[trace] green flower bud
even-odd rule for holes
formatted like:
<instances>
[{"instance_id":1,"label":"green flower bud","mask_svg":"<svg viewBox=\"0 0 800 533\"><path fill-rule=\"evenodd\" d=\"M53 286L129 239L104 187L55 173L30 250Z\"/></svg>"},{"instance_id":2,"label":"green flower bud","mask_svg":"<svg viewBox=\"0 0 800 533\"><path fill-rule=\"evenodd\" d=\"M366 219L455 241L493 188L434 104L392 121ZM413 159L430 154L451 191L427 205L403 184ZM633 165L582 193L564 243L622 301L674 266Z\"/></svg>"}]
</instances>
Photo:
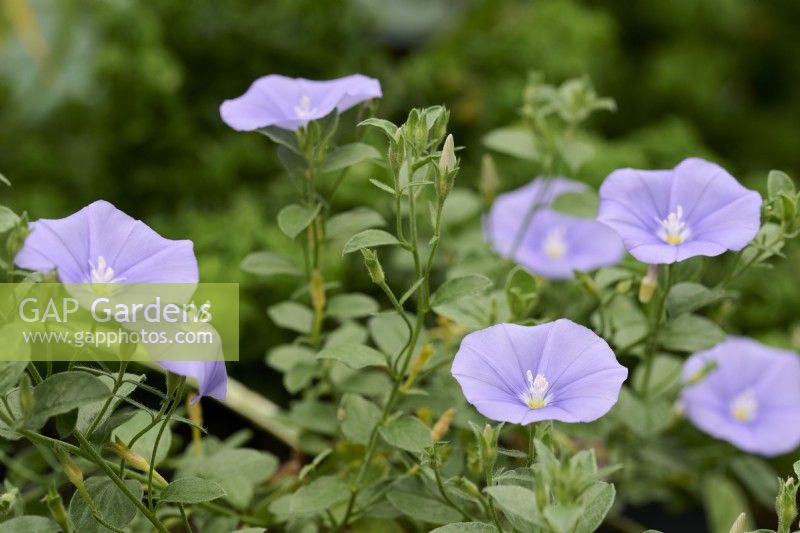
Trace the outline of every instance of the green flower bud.
<instances>
[{"instance_id":1,"label":"green flower bud","mask_svg":"<svg viewBox=\"0 0 800 533\"><path fill-rule=\"evenodd\" d=\"M27 374L23 374L20 380L19 402L21 410L24 416L30 415L34 407L34 400L30 378Z\"/></svg>"},{"instance_id":2,"label":"green flower bud","mask_svg":"<svg viewBox=\"0 0 800 533\"><path fill-rule=\"evenodd\" d=\"M638 298L641 303L646 304L651 300L657 286L657 281L658 265L649 265L647 273L640 283Z\"/></svg>"},{"instance_id":3,"label":"green flower bud","mask_svg":"<svg viewBox=\"0 0 800 533\"><path fill-rule=\"evenodd\" d=\"M796 498L798 487L796 480L791 476L785 480L780 480L779 491L776 501L776 511L779 523L778 532L782 533L791 531L791 526L797 516L797 507Z\"/></svg>"},{"instance_id":4,"label":"green flower bud","mask_svg":"<svg viewBox=\"0 0 800 533\"><path fill-rule=\"evenodd\" d=\"M364 260L372 282L379 285L385 282L385 275L376 252L370 249L363 249L361 250Z\"/></svg>"},{"instance_id":5,"label":"green flower bud","mask_svg":"<svg viewBox=\"0 0 800 533\"><path fill-rule=\"evenodd\" d=\"M458 161L455 154L454 141L451 133L446 138L439 161L437 181L436 185L438 194L440 198L446 198L452 188Z\"/></svg>"},{"instance_id":6,"label":"green flower bud","mask_svg":"<svg viewBox=\"0 0 800 533\"><path fill-rule=\"evenodd\" d=\"M54 484L51 484L46 495L43 499L47 506L55 522L61 527L63 531L71 531L71 529L66 510L61 497L57 491Z\"/></svg>"},{"instance_id":7,"label":"green flower bud","mask_svg":"<svg viewBox=\"0 0 800 533\"><path fill-rule=\"evenodd\" d=\"M493 158L488 154L484 154L481 162L480 189L485 205L490 206L494 201L499 180L495 164Z\"/></svg>"}]
</instances>

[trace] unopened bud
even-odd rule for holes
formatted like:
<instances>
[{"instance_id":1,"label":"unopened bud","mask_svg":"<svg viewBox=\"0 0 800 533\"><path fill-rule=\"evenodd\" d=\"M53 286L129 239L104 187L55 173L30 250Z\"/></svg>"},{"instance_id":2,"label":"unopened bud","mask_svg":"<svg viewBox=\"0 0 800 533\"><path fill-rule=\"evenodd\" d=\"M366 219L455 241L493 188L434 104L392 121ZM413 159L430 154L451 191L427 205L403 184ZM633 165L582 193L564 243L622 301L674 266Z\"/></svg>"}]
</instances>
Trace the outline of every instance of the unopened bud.
<instances>
[{"instance_id":1,"label":"unopened bud","mask_svg":"<svg viewBox=\"0 0 800 533\"><path fill-rule=\"evenodd\" d=\"M419 353L413 362L407 378L402 387L402 391L407 391L410 389L419 373L423 369L427 362L433 354L433 348L430 343L426 343L421 349Z\"/></svg>"},{"instance_id":2,"label":"unopened bud","mask_svg":"<svg viewBox=\"0 0 800 533\"><path fill-rule=\"evenodd\" d=\"M32 387L30 379L27 374L23 374L19 383L19 404L23 415L27 416L33 411L34 405L34 400Z\"/></svg>"},{"instance_id":3,"label":"unopened bud","mask_svg":"<svg viewBox=\"0 0 800 533\"><path fill-rule=\"evenodd\" d=\"M776 510L779 524L778 531L790 531L791 524L793 523L797 515L797 510L796 497L798 489L798 485L793 477L788 477L785 481L780 479L779 492L776 501Z\"/></svg>"},{"instance_id":4,"label":"unopened bud","mask_svg":"<svg viewBox=\"0 0 800 533\"><path fill-rule=\"evenodd\" d=\"M647 275L645 275L640 284L638 298L641 303L646 304L651 300L657 286L658 265L653 264L648 267Z\"/></svg>"},{"instance_id":5,"label":"unopened bud","mask_svg":"<svg viewBox=\"0 0 800 533\"><path fill-rule=\"evenodd\" d=\"M195 401L195 397L191 396L187 396L186 401L186 408L189 418L194 424L191 429L192 434L193 448L195 454L199 456L202 455L202 436L200 428L203 424L202 409L199 401Z\"/></svg>"},{"instance_id":6,"label":"unopened bud","mask_svg":"<svg viewBox=\"0 0 800 533\"><path fill-rule=\"evenodd\" d=\"M437 192L440 198L446 198L452 188L454 179L454 172L458 163L455 153L454 139L451 133L447 137L444 143L438 165L437 188Z\"/></svg>"},{"instance_id":7,"label":"unopened bud","mask_svg":"<svg viewBox=\"0 0 800 533\"><path fill-rule=\"evenodd\" d=\"M311 275L310 286L310 293L312 305L316 311L321 312L324 308L326 303L326 299L323 276L319 269L314 269Z\"/></svg>"},{"instance_id":8,"label":"unopened bud","mask_svg":"<svg viewBox=\"0 0 800 533\"><path fill-rule=\"evenodd\" d=\"M376 252L366 248L361 250L367 270L373 283L380 285L384 283L385 279L385 275Z\"/></svg>"},{"instance_id":9,"label":"unopened bud","mask_svg":"<svg viewBox=\"0 0 800 533\"><path fill-rule=\"evenodd\" d=\"M746 513L741 513L734 522L729 531L729 533L745 533L746 525Z\"/></svg>"},{"instance_id":10,"label":"unopened bud","mask_svg":"<svg viewBox=\"0 0 800 533\"><path fill-rule=\"evenodd\" d=\"M498 433L491 425L486 424L481 434L481 460L484 471L487 471L492 469L496 460L497 453L496 449Z\"/></svg>"},{"instance_id":11,"label":"unopened bud","mask_svg":"<svg viewBox=\"0 0 800 533\"><path fill-rule=\"evenodd\" d=\"M456 412L454 408L448 408L441 416L432 429L431 432L432 441L435 443L441 440L446 434L454 417Z\"/></svg>"},{"instance_id":12,"label":"unopened bud","mask_svg":"<svg viewBox=\"0 0 800 533\"><path fill-rule=\"evenodd\" d=\"M394 138L390 141L388 149L388 159L391 166L395 173L399 172L406 155L406 143L403 134L403 129L401 126L396 132Z\"/></svg>"},{"instance_id":13,"label":"unopened bud","mask_svg":"<svg viewBox=\"0 0 800 533\"><path fill-rule=\"evenodd\" d=\"M56 455L64 470L64 472L68 480L75 486L80 489L83 485L83 474L78 466L72 459L69 454L59 447L54 447L55 455Z\"/></svg>"},{"instance_id":14,"label":"unopened bud","mask_svg":"<svg viewBox=\"0 0 800 533\"><path fill-rule=\"evenodd\" d=\"M485 205L489 206L493 203L495 198L499 180L495 164L493 158L488 154L484 154L481 161L480 189Z\"/></svg>"},{"instance_id":15,"label":"unopened bud","mask_svg":"<svg viewBox=\"0 0 800 533\"><path fill-rule=\"evenodd\" d=\"M31 231L23 221L10 232L6 242L6 248L9 255L12 259L15 257L24 244L24 243Z\"/></svg>"},{"instance_id":16,"label":"unopened bud","mask_svg":"<svg viewBox=\"0 0 800 533\"><path fill-rule=\"evenodd\" d=\"M132 468L148 474L151 470L151 464L136 452L127 447L118 437L115 442L111 445L111 449L128 465ZM154 479L159 485L164 486L168 485L168 483L154 468L152 474Z\"/></svg>"},{"instance_id":17,"label":"unopened bud","mask_svg":"<svg viewBox=\"0 0 800 533\"><path fill-rule=\"evenodd\" d=\"M71 531L67 514L63 501L60 495L53 484L51 484L46 495L45 495L44 500L55 522L60 526L63 531Z\"/></svg>"}]
</instances>

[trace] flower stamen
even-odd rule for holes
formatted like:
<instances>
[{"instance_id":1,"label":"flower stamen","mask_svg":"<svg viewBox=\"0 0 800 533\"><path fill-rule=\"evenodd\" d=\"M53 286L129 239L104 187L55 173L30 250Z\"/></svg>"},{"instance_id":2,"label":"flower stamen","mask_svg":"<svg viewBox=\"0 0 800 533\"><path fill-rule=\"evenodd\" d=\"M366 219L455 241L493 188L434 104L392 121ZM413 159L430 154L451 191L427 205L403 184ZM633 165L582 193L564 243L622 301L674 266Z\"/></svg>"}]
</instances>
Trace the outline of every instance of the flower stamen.
<instances>
[{"instance_id":1,"label":"flower stamen","mask_svg":"<svg viewBox=\"0 0 800 533\"><path fill-rule=\"evenodd\" d=\"M308 95L301 95L299 101L298 105L293 108L298 119L306 119L312 116L316 112L316 108L312 108L312 104L311 99Z\"/></svg>"},{"instance_id":2,"label":"flower stamen","mask_svg":"<svg viewBox=\"0 0 800 533\"><path fill-rule=\"evenodd\" d=\"M565 237L566 231L564 227L557 227L549 232L543 241L542 248L546 256L552 259L556 260L560 259L566 255L568 251L568 246Z\"/></svg>"},{"instance_id":3,"label":"flower stamen","mask_svg":"<svg viewBox=\"0 0 800 533\"><path fill-rule=\"evenodd\" d=\"M754 392L752 389L748 389L735 397L730 404L730 413L735 419L741 422L749 422L754 418L758 409L758 401Z\"/></svg>"},{"instance_id":4,"label":"flower stamen","mask_svg":"<svg viewBox=\"0 0 800 533\"><path fill-rule=\"evenodd\" d=\"M679 204L674 212L670 212L664 220L656 218L656 221L661 225L657 235L665 242L672 245L678 245L686 241L690 237L691 232L683 218L683 208Z\"/></svg>"},{"instance_id":5,"label":"flower stamen","mask_svg":"<svg viewBox=\"0 0 800 533\"><path fill-rule=\"evenodd\" d=\"M544 407L550 403L551 398L548 391L550 385L546 378L542 374L538 374L534 377L530 369L526 373L528 384L527 390L523 391L519 396L520 400L532 409L538 409Z\"/></svg>"},{"instance_id":6,"label":"flower stamen","mask_svg":"<svg viewBox=\"0 0 800 533\"><path fill-rule=\"evenodd\" d=\"M89 259L89 264L91 268L90 275L90 282L94 284L103 283L117 283L125 280L125 277L114 277L114 270L107 262L103 256L99 256L96 265Z\"/></svg>"}]
</instances>

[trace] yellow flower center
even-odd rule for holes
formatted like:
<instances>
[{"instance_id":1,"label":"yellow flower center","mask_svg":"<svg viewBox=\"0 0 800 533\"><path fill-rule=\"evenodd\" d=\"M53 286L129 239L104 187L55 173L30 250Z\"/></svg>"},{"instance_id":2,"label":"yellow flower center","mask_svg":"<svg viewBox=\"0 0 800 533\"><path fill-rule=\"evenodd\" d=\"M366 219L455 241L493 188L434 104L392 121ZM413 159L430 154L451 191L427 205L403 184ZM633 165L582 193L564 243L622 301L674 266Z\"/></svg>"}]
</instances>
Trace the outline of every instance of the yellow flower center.
<instances>
[{"instance_id":1,"label":"yellow flower center","mask_svg":"<svg viewBox=\"0 0 800 533\"><path fill-rule=\"evenodd\" d=\"M528 388L518 395L520 400L532 409L538 409L544 407L550 403L551 398L548 394L549 384L547 380L542 374L537 374L535 377L529 369L526 373L528 384Z\"/></svg>"}]
</instances>

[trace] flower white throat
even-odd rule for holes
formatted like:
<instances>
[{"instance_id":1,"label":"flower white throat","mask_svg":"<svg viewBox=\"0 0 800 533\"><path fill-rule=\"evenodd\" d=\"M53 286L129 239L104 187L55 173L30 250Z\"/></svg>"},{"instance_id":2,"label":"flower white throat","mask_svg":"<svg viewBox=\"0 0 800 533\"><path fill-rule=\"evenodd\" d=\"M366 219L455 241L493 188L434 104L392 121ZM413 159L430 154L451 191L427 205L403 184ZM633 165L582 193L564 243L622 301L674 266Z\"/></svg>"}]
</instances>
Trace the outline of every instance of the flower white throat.
<instances>
[{"instance_id":1,"label":"flower white throat","mask_svg":"<svg viewBox=\"0 0 800 533\"><path fill-rule=\"evenodd\" d=\"M298 104L294 107L294 111L298 119L306 119L312 116L316 112L316 108L312 106L311 98L307 95L301 95Z\"/></svg>"},{"instance_id":2,"label":"flower white throat","mask_svg":"<svg viewBox=\"0 0 800 533\"><path fill-rule=\"evenodd\" d=\"M538 373L535 378L531 370L527 370L526 375L528 383L527 389L518 395L520 400L532 409L538 409L544 407L550 403L551 399L549 392L550 385L544 375Z\"/></svg>"},{"instance_id":3,"label":"flower white throat","mask_svg":"<svg viewBox=\"0 0 800 533\"><path fill-rule=\"evenodd\" d=\"M748 389L733 398L733 399L730 403L730 414L737 420L741 422L749 422L755 417L758 409L758 401L753 389Z\"/></svg>"},{"instance_id":4,"label":"flower white throat","mask_svg":"<svg viewBox=\"0 0 800 533\"><path fill-rule=\"evenodd\" d=\"M125 280L125 277L115 277L114 269L109 265L103 256L99 256L95 265L90 259L89 264L91 269L90 274L90 282L94 284L101 283L117 283Z\"/></svg>"},{"instance_id":5,"label":"flower white throat","mask_svg":"<svg viewBox=\"0 0 800 533\"><path fill-rule=\"evenodd\" d=\"M665 242L672 245L677 245L686 241L690 237L691 232L683 218L684 214L682 206L678 205L675 211L669 213L665 219L656 219L660 226L657 235Z\"/></svg>"},{"instance_id":6,"label":"flower white throat","mask_svg":"<svg viewBox=\"0 0 800 533\"><path fill-rule=\"evenodd\" d=\"M568 251L568 245L565 238L566 229L562 227L556 227L548 232L543 241L542 246L542 250L548 258L556 260L560 259L566 255Z\"/></svg>"}]
</instances>

